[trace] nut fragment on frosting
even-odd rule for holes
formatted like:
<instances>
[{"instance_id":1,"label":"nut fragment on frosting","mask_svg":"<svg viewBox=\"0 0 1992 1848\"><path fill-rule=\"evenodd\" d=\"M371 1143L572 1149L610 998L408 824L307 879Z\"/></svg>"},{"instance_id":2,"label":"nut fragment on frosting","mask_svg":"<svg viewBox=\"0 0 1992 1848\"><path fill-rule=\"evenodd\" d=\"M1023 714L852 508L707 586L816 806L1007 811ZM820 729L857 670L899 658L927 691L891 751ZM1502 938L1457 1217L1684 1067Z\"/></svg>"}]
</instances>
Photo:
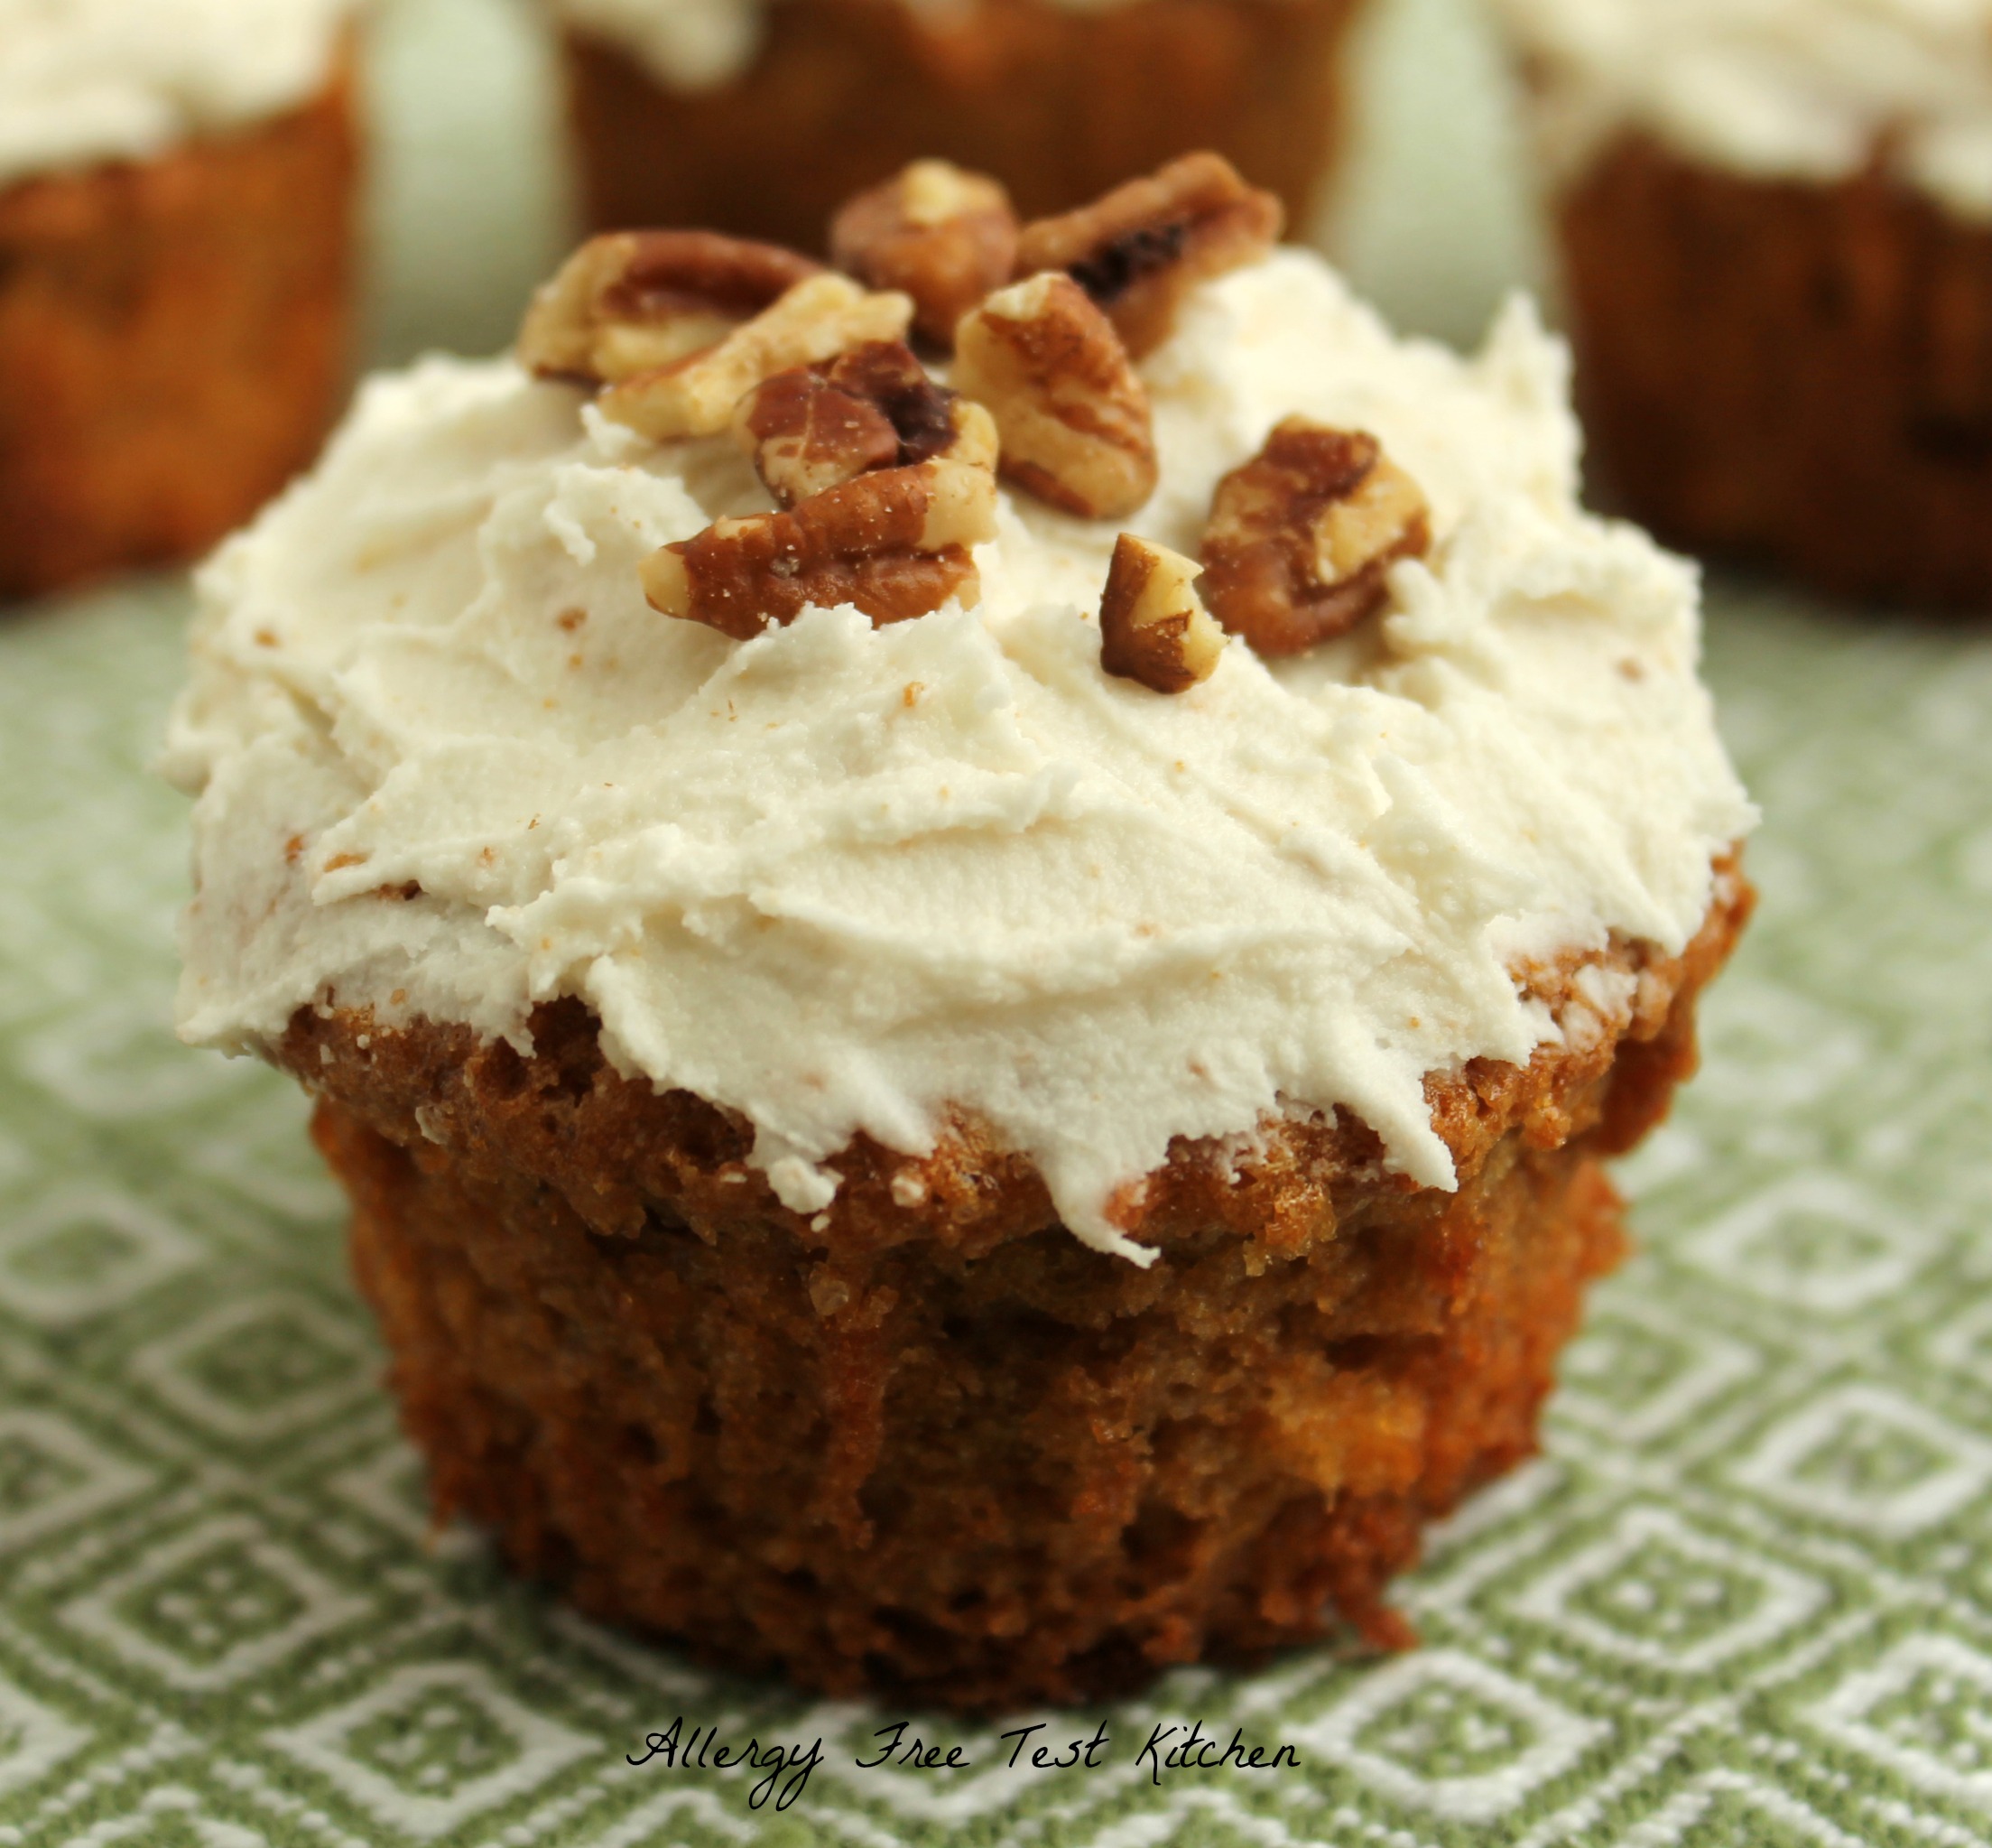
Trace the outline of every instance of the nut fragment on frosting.
<instances>
[{"instance_id":1,"label":"nut fragment on frosting","mask_svg":"<svg viewBox=\"0 0 1992 1848\"><path fill-rule=\"evenodd\" d=\"M903 341L878 341L854 348L826 368L795 367L767 378L741 400L732 422L736 441L754 459L760 478L781 505L788 506L872 469L907 466L941 457L994 470L998 446L993 421L986 408L937 384Z\"/></svg>"},{"instance_id":2,"label":"nut fragment on frosting","mask_svg":"<svg viewBox=\"0 0 1992 1848\"><path fill-rule=\"evenodd\" d=\"M1135 681L1159 693L1176 694L1209 677L1222 655L1226 634L1204 609L1192 583L1204 568L1184 555L1130 534L1121 534L1116 543L1100 606L1101 665L1107 673Z\"/></svg>"},{"instance_id":3,"label":"nut fragment on frosting","mask_svg":"<svg viewBox=\"0 0 1992 1848\"><path fill-rule=\"evenodd\" d=\"M1347 632L1386 600L1389 566L1427 553L1431 540L1429 511L1420 487L1385 455L1376 437L1292 416L1276 425L1257 456L1221 478L1201 547L1206 602L1218 621L1268 658L1293 655Z\"/></svg>"},{"instance_id":4,"label":"nut fragment on frosting","mask_svg":"<svg viewBox=\"0 0 1992 1848\"><path fill-rule=\"evenodd\" d=\"M1172 330L1181 300L1196 284L1262 257L1275 245L1284 213L1275 195L1249 187L1228 161L1211 152L1185 155L1148 176L1121 185L1089 206L1024 227L1017 246L1017 274L1065 271L1112 320L1130 353L1138 359L1160 345Z\"/></svg>"},{"instance_id":5,"label":"nut fragment on frosting","mask_svg":"<svg viewBox=\"0 0 1992 1848\"><path fill-rule=\"evenodd\" d=\"M808 606L853 605L879 626L929 615L951 599L969 607L979 601L980 583L969 549L996 534L996 485L988 469L947 459L861 474L779 513L719 520L692 539L665 546L643 565L644 591L653 608L744 640L794 620Z\"/></svg>"},{"instance_id":6,"label":"nut fragment on frosting","mask_svg":"<svg viewBox=\"0 0 1992 1848\"><path fill-rule=\"evenodd\" d=\"M520 362L539 375L607 383L673 364L723 340L737 326L767 310L794 285L819 273L821 265L780 246L701 231L653 230L604 234L586 241L535 294L523 320L516 348Z\"/></svg>"},{"instance_id":7,"label":"nut fragment on frosting","mask_svg":"<svg viewBox=\"0 0 1992 1848\"><path fill-rule=\"evenodd\" d=\"M832 263L873 288L902 290L915 302L914 325L922 337L941 348L950 347L960 317L1013 277L1020 227L1006 191L996 181L938 160L915 161L890 180L853 198L837 213L829 230Z\"/></svg>"},{"instance_id":8,"label":"nut fragment on frosting","mask_svg":"<svg viewBox=\"0 0 1992 1848\"><path fill-rule=\"evenodd\" d=\"M1001 473L1021 488L1064 512L1092 519L1119 518L1138 509L1154 490L1158 469L1149 396L1112 324L1076 283L1062 274L1042 274L999 292L962 320L957 333L956 385L991 410L999 434Z\"/></svg>"},{"instance_id":9,"label":"nut fragment on frosting","mask_svg":"<svg viewBox=\"0 0 1992 1848\"><path fill-rule=\"evenodd\" d=\"M725 432L741 398L764 379L789 367L820 364L864 342L903 339L911 320L913 303L898 293L870 293L844 276L820 272L792 286L770 306L706 348L654 370L640 372L612 385L599 401L603 414L656 441Z\"/></svg>"}]
</instances>

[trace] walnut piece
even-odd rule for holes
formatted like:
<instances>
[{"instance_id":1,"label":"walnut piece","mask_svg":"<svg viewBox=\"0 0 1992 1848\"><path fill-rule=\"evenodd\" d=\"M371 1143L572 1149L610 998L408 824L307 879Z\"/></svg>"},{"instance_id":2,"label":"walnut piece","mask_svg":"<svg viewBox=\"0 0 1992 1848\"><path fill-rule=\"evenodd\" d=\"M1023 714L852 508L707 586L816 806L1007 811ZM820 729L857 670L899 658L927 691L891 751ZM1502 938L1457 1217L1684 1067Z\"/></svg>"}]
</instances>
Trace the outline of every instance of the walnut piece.
<instances>
[{"instance_id":1,"label":"walnut piece","mask_svg":"<svg viewBox=\"0 0 1992 1848\"><path fill-rule=\"evenodd\" d=\"M996 488L989 470L950 460L862 474L782 512L718 521L695 538L664 547L646 561L642 573L644 594L653 608L744 640L792 620L808 605L853 604L880 625L922 617L953 598L970 607L979 599L979 582L969 548L995 535Z\"/></svg>"},{"instance_id":2,"label":"walnut piece","mask_svg":"<svg viewBox=\"0 0 1992 1848\"><path fill-rule=\"evenodd\" d=\"M1296 415L1276 425L1258 456L1219 481L1201 549L1206 572L1202 588L1209 608L1226 629L1240 635L1264 657L1291 655L1346 632L1387 600L1387 569L1400 560L1424 555L1431 543L1428 506L1415 481L1385 457L1376 437L1328 427Z\"/></svg>"},{"instance_id":3,"label":"walnut piece","mask_svg":"<svg viewBox=\"0 0 1992 1848\"><path fill-rule=\"evenodd\" d=\"M903 290L916 302L914 326L922 337L942 349L950 348L959 317L1014 276L1019 224L1005 190L994 180L936 159L914 162L892 179L851 199L832 219L829 238L832 263L873 288Z\"/></svg>"},{"instance_id":4,"label":"walnut piece","mask_svg":"<svg viewBox=\"0 0 1992 1848\"><path fill-rule=\"evenodd\" d=\"M1205 610L1192 583L1204 569L1192 559L1125 532L1116 542L1100 605L1101 664L1107 673L1134 680L1159 693L1176 694L1209 677L1227 643L1225 633Z\"/></svg>"},{"instance_id":5,"label":"walnut piece","mask_svg":"<svg viewBox=\"0 0 1992 1848\"><path fill-rule=\"evenodd\" d=\"M796 367L767 378L740 401L732 423L736 440L754 459L758 474L778 502L786 507L869 470L906 466L942 457L994 470L998 449L994 423L985 407L938 385L903 341L869 342L838 357L828 368Z\"/></svg>"},{"instance_id":6,"label":"walnut piece","mask_svg":"<svg viewBox=\"0 0 1992 1848\"><path fill-rule=\"evenodd\" d=\"M1193 284L1259 258L1274 246L1283 225L1283 209L1275 195L1248 186L1229 163L1213 153L1197 153L1170 163L1152 176L1129 181L1080 209L1026 225L1017 243L1017 274L1055 270L1068 273L1112 320L1130 354L1138 358L1156 348L1172 330L1180 301Z\"/></svg>"},{"instance_id":7,"label":"walnut piece","mask_svg":"<svg viewBox=\"0 0 1992 1848\"><path fill-rule=\"evenodd\" d=\"M606 383L672 364L725 339L733 328L760 313L822 266L779 246L700 231L641 231L607 234L586 241L535 294L522 324L516 348L520 361L539 375Z\"/></svg>"},{"instance_id":8,"label":"walnut piece","mask_svg":"<svg viewBox=\"0 0 1992 1848\"><path fill-rule=\"evenodd\" d=\"M598 400L603 414L655 441L713 434L727 429L740 398L768 376L793 367L817 365L864 342L901 339L911 322L912 302L904 294L869 293L844 276L824 272L801 281L750 320L731 330L719 342L663 367L626 376L611 385Z\"/></svg>"},{"instance_id":9,"label":"walnut piece","mask_svg":"<svg viewBox=\"0 0 1992 1848\"><path fill-rule=\"evenodd\" d=\"M1021 488L1060 509L1086 517L1112 518L1131 514L1148 499L1156 483L1157 465L1148 395L1112 325L1076 283L1061 274L1043 274L998 292L961 320L953 383L992 412L1000 442L1000 470Z\"/></svg>"}]
</instances>

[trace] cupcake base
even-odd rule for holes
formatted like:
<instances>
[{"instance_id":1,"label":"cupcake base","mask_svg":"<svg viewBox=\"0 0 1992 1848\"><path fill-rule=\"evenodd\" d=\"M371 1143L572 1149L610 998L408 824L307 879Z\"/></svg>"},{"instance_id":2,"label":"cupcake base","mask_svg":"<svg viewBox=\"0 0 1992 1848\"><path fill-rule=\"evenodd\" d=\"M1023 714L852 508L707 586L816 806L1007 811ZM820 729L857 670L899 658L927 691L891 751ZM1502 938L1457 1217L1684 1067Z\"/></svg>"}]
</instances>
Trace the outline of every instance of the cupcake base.
<instances>
[{"instance_id":1,"label":"cupcake base","mask_svg":"<svg viewBox=\"0 0 1992 1848\"><path fill-rule=\"evenodd\" d=\"M1412 1639L1383 1599L1389 1578L1416 1558L1421 1526L1533 1451L1537 1411L1589 1281L1622 1251L1617 1203L1597 1162L1639 1139L1692 1064L1694 996L1726 957L1751 902L1740 877L1726 869L1702 933L1677 961L1617 949L1602 960L1638 978L1635 1016L1621 1033L1577 1029L1524 1069L1481 1061L1429 1086L1436 1122L1459 1160L1459 1192L1422 1191L1384 1171L1374 1135L1345 1119L1285 1125L1263 1156L1234 1173L1209 1147L1181 1144L1152 1181L1139 1235L1161 1252L1148 1270L1085 1248L1058 1224L1035 1170L960 1130L922 1161L859 1140L836 1160L844 1182L829 1212L812 1221L783 1209L746 1161L746 1128L699 1099L621 1078L601 1057L592 1017L571 1001L538 1010L533 1057L433 1023L389 1029L359 1010L301 1011L277 1054L320 1098L316 1138L355 1202L355 1268L385 1331L406 1429L429 1456L437 1509L488 1524L518 1570L557 1583L588 1611L675 1637L726 1667L779 1669L804 1686L992 1710L1120 1691L1172 1662L1248 1655L1318 1637L1336 1616L1383 1648ZM1551 1004L1576 1009L1577 959L1533 980Z\"/></svg>"},{"instance_id":2,"label":"cupcake base","mask_svg":"<svg viewBox=\"0 0 1992 1848\"><path fill-rule=\"evenodd\" d=\"M237 135L194 143L151 161L118 163L0 189L0 599L36 594L121 568L178 562L204 553L312 459L343 397L349 339L357 153L350 79L343 70L309 106Z\"/></svg>"},{"instance_id":3,"label":"cupcake base","mask_svg":"<svg viewBox=\"0 0 1992 1848\"><path fill-rule=\"evenodd\" d=\"M1212 148L1286 201L1292 224L1304 229L1339 138L1340 43L1359 0L1156 0L1091 12L1041 0L986 0L940 20L896 0L816 0L769 8L764 46L744 76L714 88L670 90L621 47L574 32L566 38L570 100L588 217L596 229L662 225L709 227L820 252L831 215L845 200L917 158L940 156L1002 179L1025 217L1068 209L1190 149Z\"/></svg>"},{"instance_id":4,"label":"cupcake base","mask_svg":"<svg viewBox=\"0 0 1992 1848\"><path fill-rule=\"evenodd\" d=\"M1751 179L1697 165L1643 137L1611 147L1559 203L1580 411L1600 485L1618 506L1665 538L1696 551L1759 558L1830 594L1982 608L1992 602L1992 227L1969 224L1877 171L1833 185Z\"/></svg>"}]
</instances>

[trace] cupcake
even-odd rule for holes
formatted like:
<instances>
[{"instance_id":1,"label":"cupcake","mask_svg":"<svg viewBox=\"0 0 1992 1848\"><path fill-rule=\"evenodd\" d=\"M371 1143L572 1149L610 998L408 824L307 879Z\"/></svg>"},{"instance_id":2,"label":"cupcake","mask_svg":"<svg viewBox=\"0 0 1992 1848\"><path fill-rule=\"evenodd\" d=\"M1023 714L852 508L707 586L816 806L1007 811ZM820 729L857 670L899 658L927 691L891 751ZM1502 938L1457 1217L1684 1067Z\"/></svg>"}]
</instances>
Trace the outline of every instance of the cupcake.
<instances>
[{"instance_id":1,"label":"cupcake","mask_svg":"<svg viewBox=\"0 0 1992 1848\"><path fill-rule=\"evenodd\" d=\"M829 215L843 199L921 156L941 156L996 176L1028 214L1064 209L1189 149L1210 146L1282 197L1297 223L1306 223L1336 145L1340 121L1339 50L1357 0L552 0L561 28L586 215L599 228L659 224L708 227L820 251Z\"/></svg>"},{"instance_id":2,"label":"cupcake","mask_svg":"<svg viewBox=\"0 0 1992 1848\"><path fill-rule=\"evenodd\" d=\"M1697 579L1638 533L1580 511L1561 348L1516 304L1473 360L1394 338L1316 255L1271 245L1272 204L1239 188L1228 231L1172 221L1163 180L1016 238L1042 259L963 311L948 362L923 363L903 335L933 302L704 232L599 237L540 294L514 357L375 378L317 469L208 564L167 767L197 801L181 1032L290 1071L318 1100L315 1137L354 1203L354 1256L441 1513L466 1513L587 1610L839 1695L869 1688L983 1710L1111 1692L1172 1662L1249 1655L1346 1625L1376 1645L1409 1639L1385 1597L1428 1521L1524 1457L1585 1285L1620 1255L1619 1205L1599 1164L1640 1139L1694 1060L1694 1008L1749 908L1736 852L1752 821L1697 679ZM1101 256L1135 231L1177 255L1118 292Z\"/></svg>"},{"instance_id":3,"label":"cupcake","mask_svg":"<svg viewBox=\"0 0 1992 1848\"><path fill-rule=\"evenodd\" d=\"M1830 593L1982 608L1992 599L1992 3L1974 0L1496 0L1523 57L1562 249L1580 408L1606 488L1632 514L1692 549L1756 556Z\"/></svg>"},{"instance_id":4,"label":"cupcake","mask_svg":"<svg viewBox=\"0 0 1992 1848\"><path fill-rule=\"evenodd\" d=\"M348 0L0 0L0 599L31 595L116 569L196 556L244 519L313 456L342 399L348 339L356 172Z\"/></svg>"}]
</instances>

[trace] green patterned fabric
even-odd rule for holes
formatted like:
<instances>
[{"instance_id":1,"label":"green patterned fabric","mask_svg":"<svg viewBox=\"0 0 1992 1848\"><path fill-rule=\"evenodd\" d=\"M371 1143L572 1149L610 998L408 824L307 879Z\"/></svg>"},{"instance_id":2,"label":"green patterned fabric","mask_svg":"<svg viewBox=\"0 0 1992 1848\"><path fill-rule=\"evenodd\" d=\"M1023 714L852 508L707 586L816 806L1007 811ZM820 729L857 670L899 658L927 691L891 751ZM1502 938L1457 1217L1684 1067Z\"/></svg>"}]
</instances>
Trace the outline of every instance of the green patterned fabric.
<instances>
[{"instance_id":1,"label":"green patterned fabric","mask_svg":"<svg viewBox=\"0 0 1992 1848\"><path fill-rule=\"evenodd\" d=\"M1730 586L1713 599L1709 661L1728 734L1768 819L1749 859L1765 906L1706 1013L1707 1066L1673 1119L1626 1168L1642 1254L1598 1293L1548 1421L1542 1457L1469 1505L1401 1590L1423 1649L1380 1663L1302 1652L1255 1676L1180 1672L1138 1700L1083 1717L1036 1714L1048 1758L1105 1728L1090 1769L1012 1768L999 1732L730 1682L579 1620L506 1579L473 1534L429 1535L419 1469L378 1387L381 1353L344 1270L339 1204L304 1140L301 1100L264 1071L179 1048L170 1032L173 916L184 893L183 804L144 774L178 670L184 587L163 581L16 616L0 636L0 1844L455 1848L886 1848L897 1843L1148 1848L1580 1843L1583 1848L1808 1848L1992 1843L1992 636L1825 611ZM486 94L530 95L517 47L466 0L437 0L393 17L384 96L414 98L452 33L487 33ZM696 1727L729 1747L823 1744L812 1769L684 1767ZM1274 1769L1167 1765L1190 1725L1286 1755ZM858 1768L894 1720L930 1745L961 1746L959 1769ZM401 283L382 313L385 348L415 339L422 319ZM385 244L391 283L420 255L390 213ZM681 1762L630 1764L679 1719ZM464 111L459 172L489 133ZM1396 44L1439 14L1405 0ZM1371 175L1357 228L1381 224Z\"/></svg>"}]
</instances>

